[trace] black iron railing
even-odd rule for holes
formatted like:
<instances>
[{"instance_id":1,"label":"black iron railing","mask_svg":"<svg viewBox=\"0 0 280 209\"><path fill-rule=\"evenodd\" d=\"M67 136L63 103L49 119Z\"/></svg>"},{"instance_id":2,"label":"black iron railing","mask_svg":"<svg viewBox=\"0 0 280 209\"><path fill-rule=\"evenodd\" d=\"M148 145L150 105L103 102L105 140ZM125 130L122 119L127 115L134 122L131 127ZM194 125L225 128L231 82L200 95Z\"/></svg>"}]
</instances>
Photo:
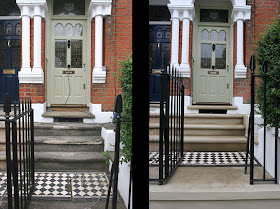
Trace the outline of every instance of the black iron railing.
<instances>
[{"instance_id":1,"label":"black iron railing","mask_svg":"<svg viewBox=\"0 0 280 209\"><path fill-rule=\"evenodd\" d=\"M268 63L264 62L262 67L263 71L263 75L255 75L255 58L253 54L250 61L251 77L251 111L249 117L249 125L248 129L247 148L246 157L245 172L246 175L247 171L247 162L250 153L250 182L251 186L255 182L275 182L277 185L278 179L277 180L278 173L277 175L278 168L277 164L278 164L278 128L279 122L278 124L279 115L277 111L279 104L280 99L276 93L275 104L275 119L274 123L275 131L275 154L274 158L275 162L274 169L275 169L274 178L266 178L266 165L267 147L266 149L267 141L266 137L267 117L267 112L266 108L267 104L267 79L269 79L269 75L267 75L267 64ZM255 87L256 89L255 82L256 78L263 79L263 108L264 130L264 139L263 162L263 167L262 178L255 178L254 171L255 171L254 166L255 153L254 152L254 140L255 134L254 136L255 113ZM277 83L276 89L279 88Z\"/></svg>"},{"instance_id":2,"label":"black iron railing","mask_svg":"<svg viewBox=\"0 0 280 209\"><path fill-rule=\"evenodd\" d=\"M121 95L118 95L116 101L115 109L116 117L115 138L115 147L114 158L111 169L111 174L110 178L108 191L107 195L106 206L105 208L108 209L109 207L110 196L111 192L111 188L113 188L113 194L111 208L113 209L117 209L117 201L118 181L119 167L120 149L121 129L121 124L124 123L129 123L133 122L131 120L127 120L121 119L121 115L123 107ZM128 201L128 209L132 208L131 207L131 192L132 186L131 188L132 178L132 172L130 168L129 192Z\"/></svg>"},{"instance_id":3,"label":"black iron railing","mask_svg":"<svg viewBox=\"0 0 280 209\"><path fill-rule=\"evenodd\" d=\"M150 181L157 181L161 184L169 179L179 165L183 158L184 144L184 87L182 78L176 69L172 66L171 71L169 67L166 74L163 70L159 75L161 80L160 93L160 107L159 134L158 132L159 140L158 147L159 155L158 164L159 172L158 178L150 178ZM150 75L151 77L153 73L151 71Z\"/></svg>"},{"instance_id":4,"label":"black iron railing","mask_svg":"<svg viewBox=\"0 0 280 209\"><path fill-rule=\"evenodd\" d=\"M4 100L4 105L5 119L0 118L0 122L5 122L6 148L6 158L7 180L8 209L27 209L28 207L35 184L34 177L34 113L31 107L31 100L27 100L16 103L15 101L12 108L9 97L7 93ZM13 110L14 116L9 115L13 108Z\"/></svg>"}]
</instances>

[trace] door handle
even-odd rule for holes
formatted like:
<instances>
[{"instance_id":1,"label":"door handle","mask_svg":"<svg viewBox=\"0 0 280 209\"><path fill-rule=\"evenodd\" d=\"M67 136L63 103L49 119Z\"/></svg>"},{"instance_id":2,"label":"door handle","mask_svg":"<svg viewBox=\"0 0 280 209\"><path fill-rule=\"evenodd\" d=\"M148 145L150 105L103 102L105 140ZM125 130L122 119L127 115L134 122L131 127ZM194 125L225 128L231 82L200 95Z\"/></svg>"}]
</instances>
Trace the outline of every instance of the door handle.
<instances>
[{"instance_id":1,"label":"door handle","mask_svg":"<svg viewBox=\"0 0 280 209\"><path fill-rule=\"evenodd\" d=\"M8 47L12 46L10 44L11 39L10 41L9 39L7 45L8 43Z\"/></svg>"},{"instance_id":2,"label":"door handle","mask_svg":"<svg viewBox=\"0 0 280 209\"><path fill-rule=\"evenodd\" d=\"M83 84L83 87L85 91L85 84Z\"/></svg>"},{"instance_id":3,"label":"door handle","mask_svg":"<svg viewBox=\"0 0 280 209\"><path fill-rule=\"evenodd\" d=\"M214 64L212 67L213 71L215 68Z\"/></svg>"},{"instance_id":4,"label":"door handle","mask_svg":"<svg viewBox=\"0 0 280 209\"><path fill-rule=\"evenodd\" d=\"M212 50L215 51L215 44L212 45Z\"/></svg>"},{"instance_id":5,"label":"door handle","mask_svg":"<svg viewBox=\"0 0 280 209\"><path fill-rule=\"evenodd\" d=\"M85 72L86 71L85 64L83 64L83 72Z\"/></svg>"},{"instance_id":6,"label":"door handle","mask_svg":"<svg viewBox=\"0 0 280 209\"><path fill-rule=\"evenodd\" d=\"M69 64L68 63L67 68L70 69L71 65Z\"/></svg>"}]
</instances>

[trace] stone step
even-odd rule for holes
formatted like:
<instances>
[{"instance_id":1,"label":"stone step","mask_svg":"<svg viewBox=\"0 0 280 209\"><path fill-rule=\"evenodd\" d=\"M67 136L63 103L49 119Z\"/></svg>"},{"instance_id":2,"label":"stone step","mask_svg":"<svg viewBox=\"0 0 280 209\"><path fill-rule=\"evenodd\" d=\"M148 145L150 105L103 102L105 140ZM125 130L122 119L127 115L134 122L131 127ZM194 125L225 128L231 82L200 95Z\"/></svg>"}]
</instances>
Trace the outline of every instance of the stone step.
<instances>
[{"instance_id":1,"label":"stone step","mask_svg":"<svg viewBox=\"0 0 280 209\"><path fill-rule=\"evenodd\" d=\"M245 151L246 149L247 138L244 136L184 136L184 151ZM159 137L154 135L153 135L149 137L149 150L158 151L159 147Z\"/></svg>"},{"instance_id":2,"label":"stone step","mask_svg":"<svg viewBox=\"0 0 280 209\"><path fill-rule=\"evenodd\" d=\"M106 158L104 157L103 152L34 152L35 160L35 171L55 171L78 170L106 170L107 168L106 162ZM6 153L2 151L0 154L0 169L5 171L6 167Z\"/></svg>"},{"instance_id":3,"label":"stone step","mask_svg":"<svg viewBox=\"0 0 280 209\"><path fill-rule=\"evenodd\" d=\"M44 117L61 118L90 118L94 119L95 117L96 116L91 113L87 111L47 111L43 114L41 115Z\"/></svg>"},{"instance_id":4,"label":"stone step","mask_svg":"<svg viewBox=\"0 0 280 209\"><path fill-rule=\"evenodd\" d=\"M237 106L221 105L191 105L187 106L188 109L193 110L237 110L238 108Z\"/></svg>"},{"instance_id":5,"label":"stone step","mask_svg":"<svg viewBox=\"0 0 280 209\"><path fill-rule=\"evenodd\" d=\"M241 124L184 124L184 135L193 136L245 136L245 125ZM150 127L149 134L152 135L158 135L159 133L159 124L155 123L150 123Z\"/></svg>"},{"instance_id":6,"label":"stone step","mask_svg":"<svg viewBox=\"0 0 280 209\"><path fill-rule=\"evenodd\" d=\"M100 136L101 134L101 129L103 124L95 124L75 123L66 123L57 122L53 123L35 123L34 126L34 132L35 136Z\"/></svg>"},{"instance_id":7,"label":"stone step","mask_svg":"<svg viewBox=\"0 0 280 209\"><path fill-rule=\"evenodd\" d=\"M243 119L245 116L246 115L236 114L185 114L184 117L184 123L187 124L243 124ZM159 114L153 113L154 114L150 114L150 123L159 123Z\"/></svg>"},{"instance_id":8,"label":"stone step","mask_svg":"<svg viewBox=\"0 0 280 209\"><path fill-rule=\"evenodd\" d=\"M39 136L35 137L35 144L34 146L35 152L103 152L104 150L104 141L101 136Z\"/></svg>"}]
</instances>

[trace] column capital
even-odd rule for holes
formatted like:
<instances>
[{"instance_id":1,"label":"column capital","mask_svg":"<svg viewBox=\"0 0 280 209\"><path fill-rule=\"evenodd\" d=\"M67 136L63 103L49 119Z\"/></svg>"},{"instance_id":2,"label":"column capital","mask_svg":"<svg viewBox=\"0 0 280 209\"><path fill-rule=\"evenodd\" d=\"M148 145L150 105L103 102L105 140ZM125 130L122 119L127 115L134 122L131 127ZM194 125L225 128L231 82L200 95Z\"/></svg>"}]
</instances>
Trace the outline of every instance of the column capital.
<instances>
[{"instance_id":1,"label":"column capital","mask_svg":"<svg viewBox=\"0 0 280 209\"><path fill-rule=\"evenodd\" d=\"M178 0L170 0L171 3L167 5L171 14L171 19L176 18L181 19L179 20L186 19L190 19L191 22L194 18L195 14L194 1L190 0L182 0L184 1Z\"/></svg>"},{"instance_id":2,"label":"column capital","mask_svg":"<svg viewBox=\"0 0 280 209\"><path fill-rule=\"evenodd\" d=\"M100 15L102 16L111 15L112 5L112 0L91 0L90 2L89 9L89 13L93 19L96 16Z\"/></svg>"},{"instance_id":3,"label":"column capital","mask_svg":"<svg viewBox=\"0 0 280 209\"><path fill-rule=\"evenodd\" d=\"M237 20L241 20L243 21L252 19L251 18L251 6L247 5L240 6L238 5L234 5L233 7L232 14L232 18L235 23Z\"/></svg>"},{"instance_id":4,"label":"column capital","mask_svg":"<svg viewBox=\"0 0 280 209\"><path fill-rule=\"evenodd\" d=\"M39 16L44 17L46 16L47 12L48 9L46 0L16 0L16 2L21 11L21 16L28 16L32 18L35 16Z\"/></svg>"}]
</instances>

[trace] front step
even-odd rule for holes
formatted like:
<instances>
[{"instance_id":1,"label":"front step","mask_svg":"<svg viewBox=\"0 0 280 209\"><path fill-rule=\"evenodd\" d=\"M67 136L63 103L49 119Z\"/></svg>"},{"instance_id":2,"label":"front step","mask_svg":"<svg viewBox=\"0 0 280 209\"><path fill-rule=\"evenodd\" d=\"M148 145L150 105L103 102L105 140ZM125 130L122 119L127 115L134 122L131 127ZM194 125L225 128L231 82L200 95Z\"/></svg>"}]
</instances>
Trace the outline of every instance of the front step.
<instances>
[{"instance_id":1,"label":"front step","mask_svg":"<svg viewBox=\"0 0 280 209\"><path fill-rule=\"evenodd\" d=\"M101 135L101 131L102 125L98 124L94 124L76 123L62 123L56 122L58 123L35 123L34 126L34 132L35 136L99 136Z\"/></svg>"},{"instance_id":2,"label":"front step","mask_svg":"<svg viewBox=\"0 0 280 209\"><path fill-rule=\"evenodd\" d=\"M35 152L34 156L35 158L35 171L51 171L82 170L106 170L107 166L106 165L106 159L103 154L103 152ZM6 170L6 152L2 151L0 154L0 170Z\"/></svg>"},{"instance_id":3,"label":"front step","mask_svg":"<svg viewBox=\"0 0 280 209\"><path fill-rule=\"evenodd\" d=\"M247 123L246 115L237 114L233 115L225 114L184 114L184 150L187 151L242 151L246 150L246 141L247 143L246 132L247 128L245 124ZM157 151L159 146L158 147L159 135L159 114L153 113L155 114L150 114L150 134L149 138L150 142L150 150ZM169 133L171 134L171 129Z\"/></svg>"}]
</instances>

